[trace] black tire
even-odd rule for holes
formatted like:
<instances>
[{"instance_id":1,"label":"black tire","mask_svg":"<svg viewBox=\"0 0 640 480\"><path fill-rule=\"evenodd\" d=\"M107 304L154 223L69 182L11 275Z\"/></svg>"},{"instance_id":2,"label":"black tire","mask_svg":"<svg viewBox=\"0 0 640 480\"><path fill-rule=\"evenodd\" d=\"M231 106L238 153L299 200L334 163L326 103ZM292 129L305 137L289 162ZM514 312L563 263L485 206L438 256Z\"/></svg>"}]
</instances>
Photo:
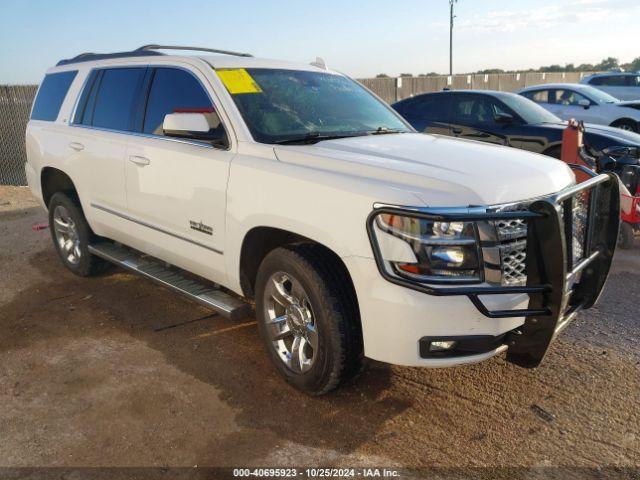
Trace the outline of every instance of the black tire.
<instances>
[{"instance_id":1,"label":"black tire","mask_svg":"<svg viewBox=\"0 0 640 480\"><path fill-rule=\"evenodd\" d=\"M259 268L256 281L256 309L259 331L272 362L285 380L296 388L310 395L320 395L328 392L356 376L363 369L363 341L356 295L347 273L342 264L321 246L312 244L299 244L275 249L266 256ZM266 323L269 318L266 306L269 300L264 298L268 281L281 272L294 277L301 285L308 298L313 315L318 337L318 349L313 351L314 359L309 371L304 372L296 372L290 369L279 356L269 335Z\"/></svg>"},{"instance_id":2,"label":"black tire","mask_svg":"<svg viewBox=\"0 0 640 480\"><path fill-rule=\"evenodd\" d=\"M621 249L632 249L634 242L634 230L632 225L625 222L620 222L620 232L618 244Z\"/></svg>"},{"instance_id":3,"label":"black tire","mask_svg":"<svg viewBox=\"0 0 640 480\"><path fill-rule=\"evenodd\" d=\"M88 250L88 246L96 237L89 226L85 218L81 207L77 197L60 192L56 192L52 197L49 203L49 223L54 246L65 266L73 273L79 276L86 277L102 272L108 266L107 262L92 254ZM72 221L75 227L78 247L80 254L77 262L70 261L68 256L63 251L59 240L56 226L54 222L54 218L57 207L63 207Z\"/></svg>"},{"instance_id":4,"label":"black tire","mask_svg":"<svg viewBox=\"0 0 640 480\"><path fill-rule=\"evenodd\" d=\"M619 128L625 130L634 132L638 133L638 123L633 121L634 120L630 120L622 119L624 120L619 120L612 123L611 126L615 128Z\"/></svg>"}]
</instances>

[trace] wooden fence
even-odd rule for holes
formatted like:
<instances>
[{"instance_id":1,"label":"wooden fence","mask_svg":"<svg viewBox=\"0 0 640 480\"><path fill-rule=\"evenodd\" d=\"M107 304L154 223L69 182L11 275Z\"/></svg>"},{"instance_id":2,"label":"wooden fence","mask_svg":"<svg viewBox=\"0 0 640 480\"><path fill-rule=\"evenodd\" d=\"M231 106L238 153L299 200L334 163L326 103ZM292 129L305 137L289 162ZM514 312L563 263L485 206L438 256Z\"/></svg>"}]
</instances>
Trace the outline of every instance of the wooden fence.
<instances>
[{"instance_id":1,"label":"wooden fence","mask_svg":"<svg viewBox=\"0 0 640 480\"><path fill-rule=\"evenodd\" d=\"M445 88L456 89L469 89L492 90L512 92L529 86L548 83L579 83L583 77L589 75L594 72L575 72L541 73L481 74L442 76L416 77L386 78L360 79L360 82L387 102L392 103L417 94L440 91Z\"/></svg>"}]
</instances>

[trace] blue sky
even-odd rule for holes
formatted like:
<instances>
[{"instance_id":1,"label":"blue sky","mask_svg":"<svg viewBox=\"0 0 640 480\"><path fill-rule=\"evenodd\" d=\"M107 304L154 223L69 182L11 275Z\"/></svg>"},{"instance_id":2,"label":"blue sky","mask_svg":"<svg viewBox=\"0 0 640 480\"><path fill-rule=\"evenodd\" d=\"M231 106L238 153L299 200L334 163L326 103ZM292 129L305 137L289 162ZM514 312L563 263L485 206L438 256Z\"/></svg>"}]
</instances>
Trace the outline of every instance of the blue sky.
<instances>
[{"instance_id":1,"label":"blue sky","mask_svg":"<svg viewBox=\"0 0 640 480\"><path fill-rule=\"evenodd\" d=\"M206 0L64 0L0 0L0 83L33 83L39 81L45 69L60 60L84 51L106 52L130 49L148 43L185 44L248 51L258 56L308 62L321 55L330 67L357 77L367 77L383 72L393 76L405 71L414 74L448 70L448 0L378 0L344 1L244 0L228 1ZM640 55L637 33L640 10L640 0L459 0L457 9L454 70L460 72L489 68L517 69L556 63L594 63L610 55L627 62Z\"/></svg>"}]
</instances>

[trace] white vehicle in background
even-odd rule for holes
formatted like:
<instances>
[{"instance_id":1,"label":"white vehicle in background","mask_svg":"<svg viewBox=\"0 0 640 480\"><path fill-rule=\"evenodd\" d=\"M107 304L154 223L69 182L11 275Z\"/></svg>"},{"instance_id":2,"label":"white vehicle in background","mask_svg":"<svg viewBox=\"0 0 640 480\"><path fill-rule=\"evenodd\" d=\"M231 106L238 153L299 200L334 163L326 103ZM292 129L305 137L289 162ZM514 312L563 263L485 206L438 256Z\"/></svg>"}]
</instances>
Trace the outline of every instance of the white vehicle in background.
<instances>
[{"instance_id":1,"label":"white vehicle in background","mask_svg":"<svg viewBox=\"0 0 640 480\"><path fill-rule=\"evenodd\" d=\"M316 62L312 65L261 59L229 51L153 45L114 54L81 54L48 70L36 97L26 134L27 158L26 171L30 189L48 211L54 245L65 267L81 277L96 273L107 260L174 289L230 318L245 318L254 302L258 328L272 363L288 382L311 395L325 393L359 372L364 356L395 364L429 367L445 367L482 361L506 351L508 360L524 367L537 367L555 336L583 310L594 305L605 283L617 240L619 213L618 181L611 173L595 176L577 186L570 167L556 160L520 150L417 133L395 112L357 82ZM201 56L165 55L157 50L201 50Z\"/></svg>"},{"instance_id":2,"label":"white vehicle in background","mask_svg":"<svg viewBox=\"0 0 640 480\"><path fill-rule=\"evenodd\" d=\"M640 111L640 101L633 101L623 102L609 94L588 85L565 83L532 86L522 89L518 93L534 101L564 120L568 120L572 118L589 123L605 125L639 133Z\"/></svg>"},{"instance_id":3,"label":"white vehicle in background","mask_svg":"<svg viewBox=\"0 0 640 480\"><path fill-rule=\"evenodd\" d=\"M605 92L621 100L640 100L640 72L612 72L606 73L594 74L586 77L581 80L581 84L589 85Z\"/></svg>"}]
</instances>

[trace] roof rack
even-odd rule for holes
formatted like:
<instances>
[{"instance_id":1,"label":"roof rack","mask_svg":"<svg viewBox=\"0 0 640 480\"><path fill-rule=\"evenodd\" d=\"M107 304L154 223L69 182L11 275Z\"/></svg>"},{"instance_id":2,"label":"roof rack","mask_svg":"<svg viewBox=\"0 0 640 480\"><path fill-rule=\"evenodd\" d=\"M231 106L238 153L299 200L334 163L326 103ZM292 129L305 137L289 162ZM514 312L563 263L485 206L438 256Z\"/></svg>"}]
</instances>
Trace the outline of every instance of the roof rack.
<instances>
[{"instance_id":1,"label":"roof rack","mask_svg":"<svg viewBox=\"0 0 640 480\"><path fill-rule=\"evenodd\" d=\"M164 54L156 50L179 50L200 51L228 55L247 57L252 57L252 54L216 49L187 46L178 46L166 45L148 44L131 51L108 53L101 53L85 52L69 59L60 60L55 66L59 66L90 61L119 58L153 56L160 56Z\"/></svg>"},{"instance_id":2,"label":"roof rack","mask_svg":"<svg viewBox=\"0 0 640 480\"><path fill-rule=\"evenodd\" d=\"M145 45L135 50L136 52L141 51L146 51L144 52L159 50L178 50L201 51L220 54L235 56L246 57L254 57L251 54L226 50L208 48L204 47L183 46L165 45L149 44L151 45Z\"/></svg>"}]
</instances>

